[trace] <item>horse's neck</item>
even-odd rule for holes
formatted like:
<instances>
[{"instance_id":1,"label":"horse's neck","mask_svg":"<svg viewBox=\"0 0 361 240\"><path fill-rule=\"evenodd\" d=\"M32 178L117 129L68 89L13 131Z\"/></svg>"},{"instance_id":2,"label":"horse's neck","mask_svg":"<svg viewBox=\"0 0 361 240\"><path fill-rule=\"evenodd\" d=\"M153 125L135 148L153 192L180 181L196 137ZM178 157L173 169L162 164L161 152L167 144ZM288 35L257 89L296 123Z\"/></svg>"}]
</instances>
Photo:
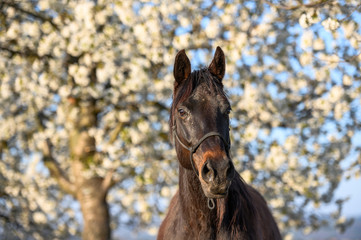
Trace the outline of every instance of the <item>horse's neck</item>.
<instances>
[{"instance_id":1,"label":"horse's neck","mask_svg":"<svg viewBox=\"0 0 361 240\"><path fill-rule=\"evenodd\" d=\"M230 239L232 235L230 234L235 234L233 238L240 239L248 239L245 236L243 231L245 227L243 223L246 219L238 214L242 214L241 206L241 195L239 195L239 199L233 197L233 202L230 202L229 198L221 199L213 199L216 205L214 209L209 209L207 203L208 200L204 194L197 176L192 170L187 170L180 166L179 177L179 202L181 209L180 213L184 221L183 224L184 229L188 229L191 238L196 239ZM251 235L253 231L250 224L247 228ZM234 217L235 222L231 223ZM252 220L248 219L251 223Z\"/></svg>"},{"instance_id":2,"label":"horse's neck","mask_svg":"<svg viewBox=\"0 0 361 240\"><path fill-rule=\"evenodd\" d=\"M214 223L214 219L216 219L217 213L216 207L212 210L208 208L208 200L204 194L199 180L193 170L188 170L180 166L179 177L179 185L180 203L183 210L183 214L186 221L191 220L197 219L200 217L205 218L204 221L209 221Z\"/></svg>"}]
</instances>

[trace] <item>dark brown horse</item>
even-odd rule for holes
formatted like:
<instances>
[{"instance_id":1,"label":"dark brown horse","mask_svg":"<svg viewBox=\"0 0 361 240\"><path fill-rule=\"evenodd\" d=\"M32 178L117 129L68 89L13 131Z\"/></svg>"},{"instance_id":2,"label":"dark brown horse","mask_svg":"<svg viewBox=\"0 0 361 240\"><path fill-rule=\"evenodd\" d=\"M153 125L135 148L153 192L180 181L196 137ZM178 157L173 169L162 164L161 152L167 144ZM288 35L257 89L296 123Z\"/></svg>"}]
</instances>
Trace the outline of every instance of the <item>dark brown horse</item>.
<instances>
[{"instance_id":1,"label":"dark brown horse","mask_svg":"<svg viewBox=\"0 0 361 240\"><path fill-rule=\"evenodd\" d=\"M280 233L273 217L263 197L253 188L246 184L234 168L229 153L230 144L229 129L229 120L230 104L224 92L222 82L225 72L225 58L222 49L218 47L209 68L191 72L191 64L183 49L178 53L175 60L174 73L175 78L173 103L171 108L170 127L179 162L179 190L173 198L166 217L160 227L157 240L192 239L208 240L213 239L221 240L238 239L262 239L266 240L281 239Z\"/></svg>"}]
</instances>

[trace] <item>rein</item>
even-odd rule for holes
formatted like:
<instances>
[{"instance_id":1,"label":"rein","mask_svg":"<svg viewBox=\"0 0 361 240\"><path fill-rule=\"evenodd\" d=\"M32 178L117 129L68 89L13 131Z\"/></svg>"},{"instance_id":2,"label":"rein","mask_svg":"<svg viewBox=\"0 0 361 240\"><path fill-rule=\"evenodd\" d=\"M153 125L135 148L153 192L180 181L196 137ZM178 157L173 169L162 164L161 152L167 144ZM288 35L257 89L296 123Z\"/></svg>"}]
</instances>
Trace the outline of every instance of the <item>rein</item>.
<instances>
[{"instance_id":1,"label":"rein","mask_svg":"<svg viewBox=\"0 0 361 240\"><path fill-rule=\"evenodd\" d=\"M202 143L204 141L208 138L214 136L219 136L223 142L228 152L230 148L230 145L223 137L220 133L216 132L210 132L206 134L200 139L199 139L197 143L190 147L189 147L182 142L179 137L176 130L176 125L174 124L173 128L172 126L173 136L173 143L175 143L175 138L179 142L181 146L190 152L190 162L192 166L194 172L196 173L197 177L199 177L199 174L194 164L193 157L193 153L195 153L198 148ZM208 200L207 204L209 209L214 209L215 205L214 201L212 198L208 198Z\"/></svg>"}]
</instances>

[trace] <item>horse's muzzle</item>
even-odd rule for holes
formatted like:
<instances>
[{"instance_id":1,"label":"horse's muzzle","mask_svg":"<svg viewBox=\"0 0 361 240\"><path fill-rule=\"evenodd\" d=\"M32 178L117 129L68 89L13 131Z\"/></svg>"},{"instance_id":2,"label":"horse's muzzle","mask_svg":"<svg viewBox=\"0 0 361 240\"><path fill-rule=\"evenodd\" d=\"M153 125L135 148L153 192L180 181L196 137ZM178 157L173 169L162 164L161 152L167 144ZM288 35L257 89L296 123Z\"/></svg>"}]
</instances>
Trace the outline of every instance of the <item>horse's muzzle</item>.
<instances>
[{"instance_id":1,"label":"horse's muzzle","mask_svg":"<svg viewBox=\"0 0 361 240\"><path fill-rule=\"evenodd\" d=\"M229 187L234 176L235 172L234 166L231 160L218 160L220 161L209 159L203 165L200 174L200 178L204 194L209 198L223 198L227 195Z\"/></svg>"}]
</instances>

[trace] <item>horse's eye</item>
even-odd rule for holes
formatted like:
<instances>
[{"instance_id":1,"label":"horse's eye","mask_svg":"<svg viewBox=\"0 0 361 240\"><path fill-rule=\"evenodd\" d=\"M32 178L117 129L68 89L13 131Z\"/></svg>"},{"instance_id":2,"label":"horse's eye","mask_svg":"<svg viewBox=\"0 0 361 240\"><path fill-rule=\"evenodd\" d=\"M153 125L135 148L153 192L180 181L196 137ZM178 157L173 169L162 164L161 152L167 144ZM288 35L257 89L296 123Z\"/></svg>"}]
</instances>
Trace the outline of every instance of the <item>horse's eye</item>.
<instances>
[{"instance_id":1,"label":"horse's eye","mask_svg":"<svg viewBox=\"0 0 361 240\"><path fill-rule=\"evenodd\" d=\"M181 117L185 117L187 113L186 112L184 109L180 108L179 110L178 108L178 112Z\"/></svg>"},{"instance_id":2,"label":"horse's eye","mask_svg":"<svg viewBox=\"0 0 361 240\"><path fill-rule=\"evenodd\" d=\"M229 115L231 111L231 109L229 107L225 112L226 115Z\"/></svg>"}]
</instances>

